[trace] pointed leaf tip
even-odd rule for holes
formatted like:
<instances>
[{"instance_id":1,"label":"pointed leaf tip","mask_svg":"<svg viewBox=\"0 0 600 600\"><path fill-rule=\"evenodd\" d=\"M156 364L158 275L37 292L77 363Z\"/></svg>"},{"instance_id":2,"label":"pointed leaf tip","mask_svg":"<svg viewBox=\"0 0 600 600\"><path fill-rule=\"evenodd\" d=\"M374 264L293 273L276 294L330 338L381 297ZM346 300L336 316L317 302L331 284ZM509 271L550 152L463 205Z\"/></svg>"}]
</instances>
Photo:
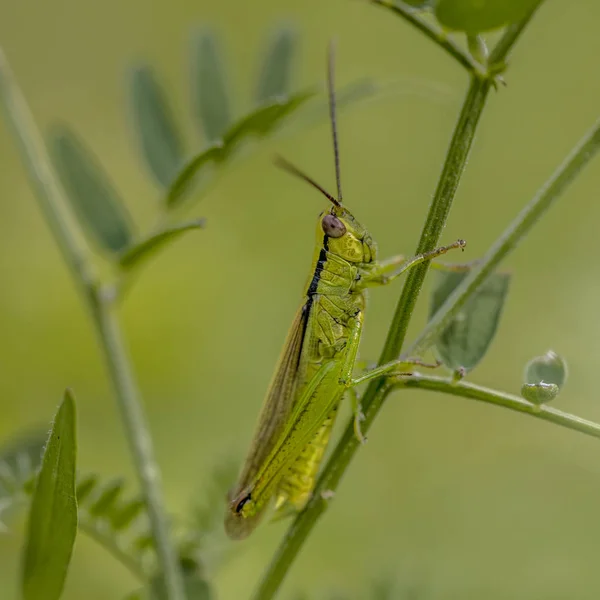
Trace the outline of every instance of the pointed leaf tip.
<instances>
[{"instance_id":1,"label":"pointed leaf tip","mask_svg":"<svg viewBox=\"0 0 600 600\"><path fill-rule=\"evenodd\" d=\"M44 454L41 469L37 479L30 509L23 559L22 591L24 600L58 600L63 590L75 540L78 520L75 487L76 459L76 416L74 396L71 391L67 390L55 418Z\"/></svg>"}]
</instances>

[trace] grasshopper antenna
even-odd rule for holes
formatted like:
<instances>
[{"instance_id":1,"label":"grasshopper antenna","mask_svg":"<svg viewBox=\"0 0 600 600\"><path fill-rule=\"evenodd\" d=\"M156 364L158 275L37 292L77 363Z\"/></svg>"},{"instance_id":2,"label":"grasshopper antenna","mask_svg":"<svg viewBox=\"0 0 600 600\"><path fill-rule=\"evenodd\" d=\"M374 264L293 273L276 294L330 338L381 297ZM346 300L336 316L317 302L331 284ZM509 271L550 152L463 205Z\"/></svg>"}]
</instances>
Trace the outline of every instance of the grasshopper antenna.
<instances>
[{"instance_id":1,"label":"grasshopper antenna","mask_svg":"<svg viewBox=\"0 0 600 600\"><path fill-rule=\"evenodd\" d=\"M337 207L341 208L340 202L315 181L295 166L280 156L276 156L274 161L276 165L291 174L303 180L319 191Z\"/></svg>"},{"instance_id":2,"label":"grasshopper antenna","mask_svg":"<svg viewBox=\"0 0 600 600\"><path fill-rule=\"evenodd\" d=\"M332 131L334 155L338 205L340 205L343 197L342 195L340 167L337 127L336 108L335 81L334 82L335 70L335 53L336 45L334 40L329 42L328 55L328 62L327 77L328 91L330 119Z\"/></svg>"}]
</instances>

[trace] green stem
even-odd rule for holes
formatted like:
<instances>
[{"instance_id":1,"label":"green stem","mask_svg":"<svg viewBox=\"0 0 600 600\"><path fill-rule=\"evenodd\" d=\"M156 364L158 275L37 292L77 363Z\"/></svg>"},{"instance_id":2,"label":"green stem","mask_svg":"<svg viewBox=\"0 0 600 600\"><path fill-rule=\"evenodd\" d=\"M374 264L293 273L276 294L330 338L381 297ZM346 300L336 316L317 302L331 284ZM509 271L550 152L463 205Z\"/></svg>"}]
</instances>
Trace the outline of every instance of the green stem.
<instances>
[{"instance_id":1,"label":"green stem","mask_svg":"<svg viewBox=\"0 0 600 600\"><path fill-rule=\"evenodd\" d=\"M113 311L112 300L105 296L95 275L90 268L86 257L77 238L76 229L65 208L66 204L63 191L57 182L45 151L43 142L24 99L1 52L0 53L0 99L8 119L41 210L47 221L62 254L85 301L97 330L103 354L106 359L140 482L142 491L148 508L153 538L156 546L160 568L164 574L169 600L185 600L185 595L181 573L175 552L169 539L166 512L160 487L158 467L154 459L150 435L129 362L124 349L118 325Z\"/></svg>"},{"instance_id":2,"label":"green stem","mask_svg":"<svg viewBox=\"0 0 600 600\"><path fill-rule=\"evenodd\" d=\"M547 211L579 173L600 149L600 119L580 141L535 196L518 215L480 261L476 263L471 271L447 299L429 322L417 339L404 354L408 356L419 355L432 345L440 333L446 328L487 276L491 274L505 257L515 249L520 241L541 217Z\"/></svg>"},{"instance_id":3,"label":"green stem","mask_svg":"<svg viewBox=\"0 0 600 600\"><path fill-rule=\"evenodd\" d=\"M528 415L538 419L544 420L569 429L577 431L596 438L600 438L600 425L598 424L544 405L536 406L517 396L464 381L454 382L451 379L420 374L399 381L392 387L397 388L412 388L436 391L456 396L472 399L502 407Z\"/></svg>"},{"instance_id":4,"label":"green stem","mask_svg":"<svg viewBox=\"0 0 600 600\"><path fill-rule=\"evenodd\" d=\"M253 596L255 600L269 600L274 597L302 546L320 517L326 509L327 499L335 490L359 447L354 431L354 419L351 419L320 476L310 499L303 511L297 516L287 532ZM429 252L438 244L465 166L475 133L489 90L495 84L492 76L480 77L472 74L470 86L451 140L444 165L415 254ZM417 266L410 272L405 282L379 362L379 366L395 359L401 351L414 307L430 263L428 262ZM392 386L385 378L371 382L361 400L361 404L365 419L361 429L366 432L381 408ZM492 52L495 63L503 62L529 20L529 15L523 25L508 28L496 47Z\"/></svg>"},{"instance_id":5,"label":"green stem","mask_svg":"<svg viewBox=\"0 0 600 600\"><path fill-rule=\"evenodd\" d=\"M388 0L368 0L373 4L387 9L403 19L422 33L439 46L451 56L462 66L468 71L483 78L487 77L487 72L484 66L477 62L472 55L467 52L458 44L454 41L439 27L422 18L413 7L398 0L391 2Z\"/></svg>"}]
</instances>

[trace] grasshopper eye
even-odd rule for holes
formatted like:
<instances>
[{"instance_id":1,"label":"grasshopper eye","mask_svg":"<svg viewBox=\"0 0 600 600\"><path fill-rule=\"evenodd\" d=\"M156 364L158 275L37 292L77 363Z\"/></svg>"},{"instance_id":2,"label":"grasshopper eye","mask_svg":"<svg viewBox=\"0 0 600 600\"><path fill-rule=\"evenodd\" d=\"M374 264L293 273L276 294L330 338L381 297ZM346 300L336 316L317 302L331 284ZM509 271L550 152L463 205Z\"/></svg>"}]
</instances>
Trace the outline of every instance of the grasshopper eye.
<instances>
[{"instance_id":1,"label":"grasshopper eye","mask_svg":"<svg viewBox=\"0 0 600 600\"><path fill-rule=\"evenodd\" d=\"M328 214L323 217L321 224L324 232L328 237L334 238L338 238L343 236L346 232L346 228L344 224L335 216L331 214Z\"/></svg>"}]
</instances>

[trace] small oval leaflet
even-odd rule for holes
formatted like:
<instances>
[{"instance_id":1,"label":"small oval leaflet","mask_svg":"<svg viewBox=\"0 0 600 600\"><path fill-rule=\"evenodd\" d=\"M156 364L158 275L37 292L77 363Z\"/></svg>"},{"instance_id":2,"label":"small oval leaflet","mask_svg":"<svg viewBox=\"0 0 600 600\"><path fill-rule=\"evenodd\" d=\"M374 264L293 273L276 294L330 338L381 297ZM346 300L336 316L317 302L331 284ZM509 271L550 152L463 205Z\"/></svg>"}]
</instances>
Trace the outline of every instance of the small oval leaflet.
<instances>
[{"instance_id":1,"label":"small oval leaflet","mask_svg":"<svg viewBox=\"0 0 600 600\"><path fill-rule=\"evenodd\" d=\"M181 133L177 127L165 90L160 84L151 67L146 65L139 65L132 70L129 81L133 127L143 157L150 172L160 186L167 189L183 164L185 157Z\"/></svg>"},{"instance_id":2,"label":"small oval leaflet","mask_svg":"<svg viewBox=\"0 0 600 600\"><path fill-rule=\"evenodd\" d=\"M99 246L111 252L120 252L129 245L133 236L131 218L119 194L93 154L67 125L56 125L48 134L48 142L51 158L72 207L82 226Z\"/></svg>"},{"instance_id":3,"label":"small oval leaflet","mask_svg":"<svg viewBox=\"0 0 600 600\"><path fill-rule=\"evenodd\" d=\"M436 17L443 26L449 29L475 34L499 28L523 20L534 8L540 0L438 0L434 9Z\"/></svg>"},{"instance_id":4,"label":"small oval leaflet","mask_svg":"<svg viewBox=\"0 0 600 600\"><path fill-rule=\"evenodd\" d=\"M282 27L275 31L269 43L261 66L256 93L257 104L261 105L270 100L287 96L290 91L290 86L293 70L293 63L297 45L297 35L294 29L287 27Z\"/></svg>"},{"instance_id":5,"label":"small oval leaflet","mask_svg":"<svg viewBox=\"0 0 600 600\"><path fill-rule=\"evenodd\" d=\"M192 40L191 67L192 103L197 121L208 143L220 140L232 121L226 74L219 46L218 36L212 31L206 29L197 32Z\"/></svg>"},{"instance_id":6,"label":"small oval leaflet","mask_svg":"<svg viewBox=\"0 0 600 600\"><path fill-rule=\"evenodd\" d=\"M454 371L462 369L466 372L472 370L481 360L487 351L495 334L509 286L510 275L503 273L494 273L484 282L451 323L437 339L435 346L440 359L447 367ZM457 271L441 270L437 272L438 280L431 299L429 315L430 319L468 274L468 270Z\"/></svg>"}]
</instances>

